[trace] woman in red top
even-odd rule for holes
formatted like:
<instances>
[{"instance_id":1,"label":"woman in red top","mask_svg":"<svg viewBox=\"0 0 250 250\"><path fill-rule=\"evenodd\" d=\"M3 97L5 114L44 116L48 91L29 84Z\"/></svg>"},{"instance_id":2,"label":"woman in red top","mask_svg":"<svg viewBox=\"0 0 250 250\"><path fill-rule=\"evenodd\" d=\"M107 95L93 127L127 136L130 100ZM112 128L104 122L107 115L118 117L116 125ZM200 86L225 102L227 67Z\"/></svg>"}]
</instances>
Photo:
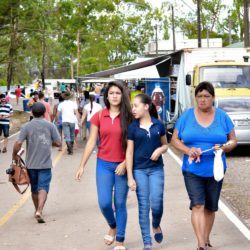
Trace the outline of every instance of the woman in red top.
<instances>
[{"instance_id":1,"label":"woman in red top","mask_svg":"<svg viewBox=\"0 0 250 250\"><path fill-rule=\"evenodd\" d=\"M122 82L115 81L109 83L104 95L104 100L106 108L98 112L92 117L90 135L83 154L79 169L76 174L76 179L80 180L87 162L94 148L99 134L100 134L100 144L98 150L97 160L96 179L98 199L99 205L102 213L110 227L108 234L104 236L104 240L107 245L111 245L116 239L114 250L125 250L124 243L127 218L126 202L128 189L125 161L125 155L127 144L127 134L128 126L133 118L127 90L123 87ZM112 208L112 199L113 187L114 189L114 196L115 214Z\"/></svg>"}]
</instances>

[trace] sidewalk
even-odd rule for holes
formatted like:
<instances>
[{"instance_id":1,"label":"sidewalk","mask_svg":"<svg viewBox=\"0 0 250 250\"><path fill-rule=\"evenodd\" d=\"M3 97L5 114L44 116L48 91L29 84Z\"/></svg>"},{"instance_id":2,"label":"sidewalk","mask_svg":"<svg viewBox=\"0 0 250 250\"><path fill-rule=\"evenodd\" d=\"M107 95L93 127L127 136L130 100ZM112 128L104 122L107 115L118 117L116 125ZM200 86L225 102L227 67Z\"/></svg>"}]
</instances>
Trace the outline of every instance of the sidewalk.
<instances>
[{"instance_id":1,"label":"sidewalk","mask_svg":"<svg viewBox=\"0 0 250 250\"><path fill-rule=\"evenodd\" d=\"M74 176L79 164L84 145L79 144L79 148L75 152L73 156L68 156L65 152L62 158L53 170L53 179L46 207L44 213L47 224L37 224L33 217L33 206L30 198L4 225L0 226L0 250L17 250L21 249L32 250L103 250L105 249L110 250L114 247L108 247L103 244L103 237L108 230L107 226L99 210L97 202L95 183L95 168L96 154L92 154L81 182L79 183L74 180ZM164 157L165 163L165 208L164 215L161 226L164 234L164 240L162 244L154 243L154 249L179 250L196 250L196 244L190 220L189 202L185 189L180 167L177 164L167 153ZM250 243L221 212L218 212L211 240L216 247L216 250L246 250L250 249ZM134 192L129 192L128 203L128 219L126 239L126 246L131 250L139 250L143 248L138 221L138 214L136 196ZM6 177L4 172L10 157L10 152L8 157L0 155L1 159L1 169L0 180L2 184L0 187L1 197L0 219L20 198L11 185L4 181ZM60 158L57 149L53 149L54 157Z\"/></svg>"}]
</instances>

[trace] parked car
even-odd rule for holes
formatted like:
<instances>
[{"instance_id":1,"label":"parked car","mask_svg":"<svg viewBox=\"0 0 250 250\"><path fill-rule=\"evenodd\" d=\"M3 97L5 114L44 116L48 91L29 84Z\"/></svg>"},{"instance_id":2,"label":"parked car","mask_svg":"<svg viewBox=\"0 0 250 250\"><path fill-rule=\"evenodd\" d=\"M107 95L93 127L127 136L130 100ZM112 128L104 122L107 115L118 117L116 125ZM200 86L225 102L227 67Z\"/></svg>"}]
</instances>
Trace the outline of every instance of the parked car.
<instances>
[{"instance_id":1,"label":"parked car","mask_svg":"<svg viewBox=\"0 0 250 250\"><path fill-rule=\"evenodd\" d=\"M250 99L246 97L246 98L240 97L242 98L236 97L227 97L223 98L220 98L216 100L216 106L222 109L226 112L227 112L230 117L232 120L235 126L235 130L237 139L239 145L250 145Z\"/></svg>"}]
</instances>

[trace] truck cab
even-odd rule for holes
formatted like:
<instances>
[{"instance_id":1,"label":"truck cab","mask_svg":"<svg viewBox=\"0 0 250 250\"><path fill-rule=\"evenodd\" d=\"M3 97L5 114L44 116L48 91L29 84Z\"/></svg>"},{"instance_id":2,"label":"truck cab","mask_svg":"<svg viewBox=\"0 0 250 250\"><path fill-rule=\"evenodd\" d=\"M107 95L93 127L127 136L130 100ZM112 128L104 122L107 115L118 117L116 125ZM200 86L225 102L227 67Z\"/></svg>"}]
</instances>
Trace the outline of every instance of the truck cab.
<instances>
[{"instance_id":1,"label":"truck cab","mask_svg":"<svg viewBox=\"0 0 250 250\"><path fill-rule=\"evenodd\" d=\"M187 80L187 84L191 84L191 101L193 105L195 105L194 96L195 88L199 83L203 81L207 81L212 83L215 89L215 106L222 109L227 112L229 116L233 122L235 126L235 131L238 143L244 145L250 145L250 63L238 63L231 61L218 61L220 62L197 64L194 68L192 82L190 76L186 78Z\"/></svg>"},{"instance_id":2,"label":"truck cab","mask_svg":"<svg viewBox=\"0 0 250 250\"><path fill-rule=\"evenodd\" d=\"M203 81L208 81L212 83L215 89L216 98L225 97L250 97L250 63L240 63L232 61L216 61L213 63L207 63L197 64L194 69L192 82L191 89L192 95L194 95L194 91L196 86Z\"/></svg>"}]
</instances>

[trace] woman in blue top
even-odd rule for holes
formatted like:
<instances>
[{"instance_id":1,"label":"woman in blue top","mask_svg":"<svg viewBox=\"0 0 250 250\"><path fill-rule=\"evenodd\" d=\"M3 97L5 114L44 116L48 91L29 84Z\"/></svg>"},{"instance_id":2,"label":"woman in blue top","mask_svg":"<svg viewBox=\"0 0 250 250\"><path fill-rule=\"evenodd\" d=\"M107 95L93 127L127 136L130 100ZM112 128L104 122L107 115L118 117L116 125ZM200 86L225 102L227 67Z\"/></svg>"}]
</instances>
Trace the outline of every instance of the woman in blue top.
<instances>
[{"instance_id":1,"label":"woman in blue top","mask_svg":"<svg viewBox=\"0 0 250 250\"><path fill-rule=\"evenodd\" d=\"M150 97L145 94L139 94L134 98L132 111L136 120L129 125L128 132L128 139L126 155L126 163L128 179L128 185L132 191L136 190L139 209L139 220L144 246L144 250L152 250L152 241L150 233L150 224L149 213L151 207L152 213L152 223L155 240L160 244L163 239L163 235L160 226L163 210L164 175L162 154L167 151L167 142L165 128L163 124L157 119L158 115L156 108L152 102Z\"/></svg>"},{"instance_id":2,"label":"woman in blue top","mask_svg":"<svg viewBox=\"0 0 250 250\"><path fill-rule=\"evenodd\" d=\"M229 139L231 143L220 148L225 152L230 152L237 144L233 123L227 114L222 110L213 107L215 96L215 92L211 83L207 82L202 82L195 88L195 97L197 106L188 110L183 113L177 122L172 138L171 142L174 147L184 154L182 168L185 184L190 200L190 209L192 209L192 223L198 242L198 250L212 249L209 238L215 218L215 213L218 209L218 203L223 180L218 182L214 180L213 168L215 155L213 150L202 153L203 151L214 147L215 150L219 148L219 145L225 144ZM226 170L226 158L224 152L222 158L225 172Z\"/></svg>"}]
</instances>

